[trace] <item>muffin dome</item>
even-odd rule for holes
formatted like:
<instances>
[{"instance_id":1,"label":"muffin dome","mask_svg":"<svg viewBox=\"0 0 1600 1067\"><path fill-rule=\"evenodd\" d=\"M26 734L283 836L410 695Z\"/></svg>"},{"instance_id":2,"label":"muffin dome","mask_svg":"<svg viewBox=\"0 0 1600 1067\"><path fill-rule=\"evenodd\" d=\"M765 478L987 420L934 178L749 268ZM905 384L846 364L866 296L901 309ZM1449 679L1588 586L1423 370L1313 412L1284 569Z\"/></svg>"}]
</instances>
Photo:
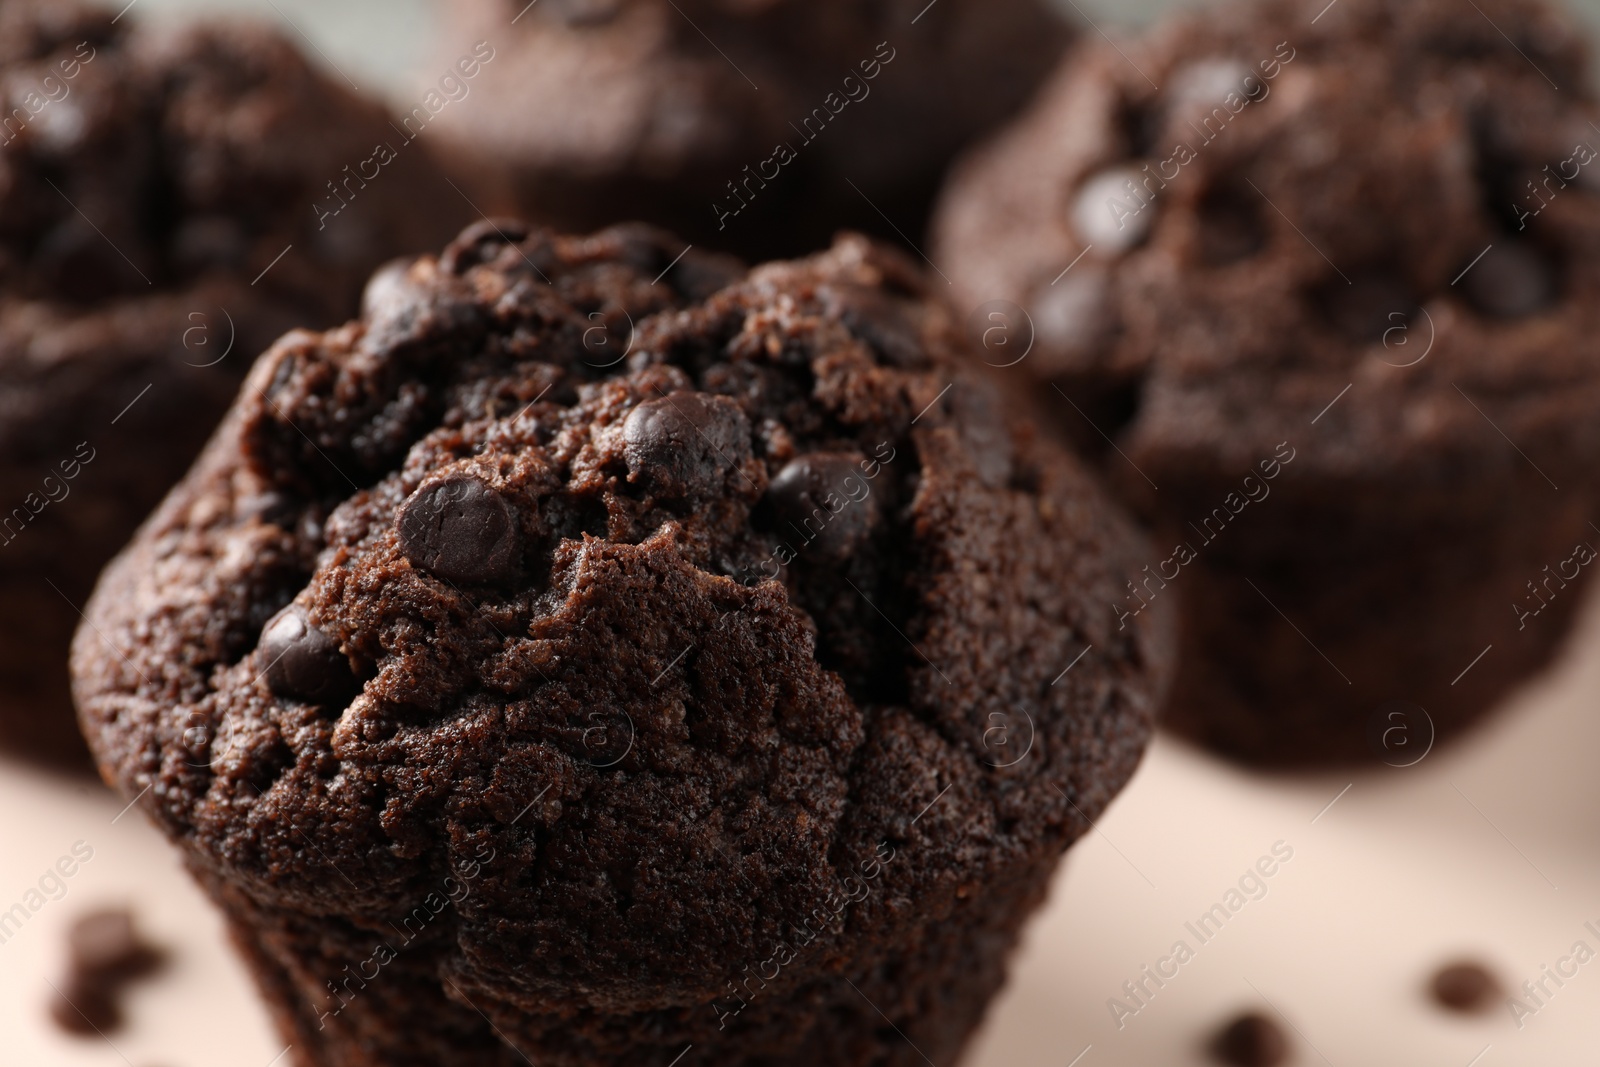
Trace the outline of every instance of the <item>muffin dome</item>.
<instances>
[{"instance_id":1,"label":"muffin dome","mask_svg":"<svg viewBox=\"0 0 1600 1067\"><path fill-rule=\"evenodd\" d=\"M895 1062L909 1052L860 994L872 997L930 1054L958 1049L1002 977L1004 954L1062 851L1107 804L1137 764L1167 670L1166 620L1156 612L1121 628L1108 607L1141 543L1078 465L1015 419L954 354L961 335L904 258L852 236L816 258L741 271L643 228L566 239L500 222L469 229L445 253L375 277L361 322L323 334L291 333L262 358L205 456L104 578L75 651L83 723L108 778L144 803L234 919L307 1062L410 1062L408 1047L480 1046L484 1063L508 1062L506 1044L558 1064L638 1056L667 1063L685 1044L754 1062ZM333 1001L322 986L376 939L392 945L396 978ZM416 931L403 922L446 889L460 890ZM381 1037L398 1012L425 1033Z\"/></svg>"}]
</instances>

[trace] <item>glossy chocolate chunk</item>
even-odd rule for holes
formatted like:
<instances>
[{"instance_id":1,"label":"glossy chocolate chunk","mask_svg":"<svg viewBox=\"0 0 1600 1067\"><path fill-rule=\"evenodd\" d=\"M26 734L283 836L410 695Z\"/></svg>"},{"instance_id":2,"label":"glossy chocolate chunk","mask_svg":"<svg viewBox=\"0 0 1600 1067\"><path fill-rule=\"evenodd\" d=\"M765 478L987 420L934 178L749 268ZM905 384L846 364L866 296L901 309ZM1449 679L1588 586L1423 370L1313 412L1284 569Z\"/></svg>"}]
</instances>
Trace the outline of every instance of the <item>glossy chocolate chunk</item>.
<instances>
[{"instance_id":1,"label":"glossy chocolate chunk","mask_svg":"<svg viewBox=\"0 0 1600 1067\"><path fill-rule=\"evenodd\" d=\"M877 521L877 505L873 485L865 475L862 455L841 453L813 453L789 462L773 479L767 493L778 521L780 537L791 538L797 535L806 543L801 556L809 549L825 560L840 560L853 554L868 539Z\"/></svg>"},{"instance_id":2,"label":"glossy chocolate chunk","mask_svg":"<svg viewBox=\"0 0 1600 1067\"><path fill-rule=\"evenodd\" d=\"M682 391L640 403L629 415L624 425L624 452L632 480L643 481L663 497L691 497L716 492L729 472L738 469L750 456L750 431L748 421L739 406L729 399L698 392Z\"/></svg>"},{"instance_id":3,"label":"glossy chocolate chunk","mask_svg":"<svg viewBox=\"0 0 1600 1067\"><path fill-rule=\"evenodd\" d=\"M312 625L301 606L291 604L276 615L264 627L258 649L262 670L269 688L276 696L317 704L330 704L341 701L356 687L348 662L332 638Z\"/></svg>"},{"instance_id":4,"label":"glossy chocolate chunk","mask_svg":"<svg viewBox=\"0 0 1600 1067\"><path fill-rule=\"evenodd\" d=\"M480 585L507 580L515 575L522 543L515 511L503 496L479 480L466 475L454 475L422 487L398 511L396 522L401 550L414 566L453 583Z\"/></svg>"}]
</instances>

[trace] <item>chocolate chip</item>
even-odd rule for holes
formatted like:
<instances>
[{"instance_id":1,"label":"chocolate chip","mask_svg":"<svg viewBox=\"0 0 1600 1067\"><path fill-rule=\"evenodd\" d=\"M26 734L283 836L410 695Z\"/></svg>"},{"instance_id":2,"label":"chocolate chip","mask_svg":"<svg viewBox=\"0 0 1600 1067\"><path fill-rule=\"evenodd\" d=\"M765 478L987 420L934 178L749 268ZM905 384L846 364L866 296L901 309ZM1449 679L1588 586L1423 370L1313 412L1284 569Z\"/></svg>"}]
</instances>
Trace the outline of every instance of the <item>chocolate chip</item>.
<instances>
[{"instance_id":1,"label":"chocolate chip","mask_svg":"<svg viewBox=\"0 0 1600 1067\"><path fill-rule=\"evenodd\" d=\"M348 662L328 635L311 625L304 609L292 604L275 615L263 629L257 652L269 689L278 696L313 704L328 705L339 703L355 688L355 681Z\"/></svg>"},{"instance_id":2,"label":"chocolate chip","mask_svg":"<svg viewBox=\"0 0 1600 1067\"><path fill-rule=\"evenodd\" d=\"M1088 366L1118 330L1118 315L1110 276L1103 267L1082 263L1053 282L1041 283L1031 296L1029 307L1043 349L1035 359L1041 376Z\"/></svg>"},{"instance_id":3,"label":"chocolate chip","mask_svg":"<svg viewBox=\"0 0 1600 1067\"><path fill-rule=\"evenodd\" d=\"M815 453L792 460L773 478L767 495L780 526L778 533L792 544L797 535L804 543L799 552L814 551L820 559L838 561L848 557L866 541L877 521L877 505L873 483L865 471L878 469L858 454Z\"/></svg>"},{"instance_id":4,"label":"chocolate chip","mask_svg":"<svg viewBox=\"0 0 1600 1067\"><path fill-rule=\"evenodd\" d=\"M629 414L623 426L624 457L630 470L630 481L646 482L657 494L670 499L714 495L720 490L730 469L738 469L751 457L750 432L747 418L737 404L729 399L697 392L683 391L638 404Z\"/></svg>"},{"instance_id":5,"label":"chocolate chip","mask_svg":"<svg viewBox=\"0 0 1600 1067\"><path fill-rule=\"evenodd\" d=\"M123 1018L113 989L90 982L80 983L69 981L65 986L57 988L51 995L49 1010L53 1021L62 1029L70 1033L82 1035L104 1035L120 1028Z\"/></svg>"},{"instance_id":6,"label":"chocolate chip","mask_svg":"<svg viewBox=\"0 0 1600 1067\"><path fill-rule=\"evenodd\" d=\"M125 980L148 973L160 964L160 954L139 937L130 912L125 909L113 908L87 914L75 922L68 934L69 962L75 972L112 982Z\"/></svg>"},{"instance_id":7,"label":"chocolate chip","mask_svg":"<svg viewBox=\"0 0 1600 1067\"><path fill-rule=\"evenodd\" d=\"M458 473L422 487L399 508L396 519L400 550L414 566L453 583L479 585L508 580L516 575L522 541L515 511L503 496L474 477Z\"/></svg>"},{"instance_id":8,"label":"chocolate chip","mask_svg":"<svg viewBox=\"0 0 1600 1067\"><path fill-rule=\"evenodd\" d=\"M51 1016L60 1028L75 1034L105 1034L120 1027L123 1021L118 999L124 984L158 969L164 960L162 953L139 937L131 913L123 908L112 908L86 914L77 920L67 933L69 973L56 987L50 1005Z\"/></svg>"},{"instance_id":9,"label":"chocolate chip","mask_svg":"<svg viewBox=\"0 0 1600 1067\"><path fill-rule=\"evenodd\" d=\"M1495 243L1479 262L1468 270L1463 282L1468 298L1480 311L1495 317L1512 318L1530 315L1548 306L1556 296L1556 283L1553 269L1543 257L1527 245L1514 243Z\"/></svg>"},{"instance_id":10,"label":"chocolate chip","mask_svg":"<svg viewBox=\"0 0 1600 1067\"><path fill-rule=\"evenodd\" d=\"M1172 74L1168 81L1168 93L1173 107L1188 117L1188 113L1197 110L1207 115L1214 109L1223 107L1229 94L1237 94L1243 99L1259 81L1247 83L1254 73L1249 64L1236 58L1214 56L1188 62ZM1254 92L1261 93L1261 88L1254 88Z\"/></svg>"},{"instance_id":11,"label":"chocolate chip","mask_svg":"<svg viewBox=\"0 0 1600 1067\"><path fill-rule=\"evenodd\" d=\"M1081 184L1072 203L1071 220L1074 232L1087 244L1091 244L1104 253L1114 255L1131 250L1147 237L1154 223L1157 210L1155 195L1145 183L1149 180L1144 172L1134 166L1114 166L1092 175Z\"/></svg>"},{"instance_id":12,"label":"chocolate chip","mask_svg":"<svg viewBox=\"0 0 1600 1067\"><path fill-rule=\"evenodd\" d=\"M819 294L828 313L837 317L853 335L865 342L890 365L908 369L918 369L928 364L928 357L917 330L894 300L880 292L867 289L828 286Z\"/></svg>"},{"instance_id":13,"label":"chocolate chip","mask_svg":"<svg viewBox=\"0 0 1600 1067\"><path fill-rule=\"evenodd\" d=\"M1289 1048L1288 1041L1282 1029L1272 1019L1257 1013L1247 1013L1236 1018L1216 1036L1211 1046L1212 1056L1220 1062L1237 1067L1274 1067L1287 1059Z\"/></svg>"},{"instance_id":14,"label":"chocolate chip","mask_svg":"<svg viewBox=\"0 0 1600 1067\"><path fill-rule=\"evenodd\" d=\"M1493 1007L1503 996L1502 988L1496 977L1482 965L1472 961L1457 961L1440 968L1433 977L1430 988L1435 1001L1447 1009L1463 1013L1480 1013Z\"/></svg>"},{"instance_id":15,"label":"chocolate chip","mask_svg":"<svg viewBox=\"0 0 1600 1067\"><path fill-rule=\"evenodd\" d=\"M1320 301L1331 324L1349 340L1361 343L1382 342L1390 331L1399 328L1403 331L1418 307L1405 283L1390 273L1376 272L1359 276L1348 284L1340 281L1330 284L1321 294Z\"/></svg>"}]
</instances>

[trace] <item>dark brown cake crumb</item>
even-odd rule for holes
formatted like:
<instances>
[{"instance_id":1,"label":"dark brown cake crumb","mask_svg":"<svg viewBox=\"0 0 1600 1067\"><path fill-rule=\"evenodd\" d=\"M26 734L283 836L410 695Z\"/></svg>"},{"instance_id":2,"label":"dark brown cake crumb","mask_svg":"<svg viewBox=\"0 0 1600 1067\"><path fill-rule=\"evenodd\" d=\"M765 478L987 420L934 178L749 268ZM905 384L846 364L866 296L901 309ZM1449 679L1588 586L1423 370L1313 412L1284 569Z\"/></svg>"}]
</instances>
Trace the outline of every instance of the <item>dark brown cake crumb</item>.
<instances>
[{"instance_id":1,"label":"dark brown cake crumb","mask_svg":"<svg viewBox=\"0 0 1600 1067\"><path fill-rule=\"evenodd\" d=\"M1237 1017L1216 1035L1210 1047L1211 1054L1218 1062L1236 1067L1273 1067L1286 1061L1289 1053L1289 1042L1281 1027L1268 1016L1255 1012L1248 1012Z\"/></svg>"},{"instance_id":2,"label":"dark brown cake crumb","mask_svg":"<svg viewBox=\"0 0 1600 1067\"><path fill-rule=\"evenodd\" d=\"M1492 1007L1503 995L1503 988L1497 978L1481 963L1470 960L1458 960L1443 966L1434 974L1430 984L1430 990L1435 1001L1444 1008L1466 1014L1482 1013Z\"/></svg>"},{"instance_id":3,"label":"dark brown cake crumb","mask_svg":"<svg viewBox=\"0 0 1600 1067\"><path fill-rule=\"evenodd\" d=\"M50 1005L51 1016L61 1029L78 1034L104 1034L121 1027L123 1017L118 1000L126 985L161 968L166 954L141 938L129 909L107 908L80 916L67 933L68 972L63 982L55 986Z\"/></svg>"}]
</instances>

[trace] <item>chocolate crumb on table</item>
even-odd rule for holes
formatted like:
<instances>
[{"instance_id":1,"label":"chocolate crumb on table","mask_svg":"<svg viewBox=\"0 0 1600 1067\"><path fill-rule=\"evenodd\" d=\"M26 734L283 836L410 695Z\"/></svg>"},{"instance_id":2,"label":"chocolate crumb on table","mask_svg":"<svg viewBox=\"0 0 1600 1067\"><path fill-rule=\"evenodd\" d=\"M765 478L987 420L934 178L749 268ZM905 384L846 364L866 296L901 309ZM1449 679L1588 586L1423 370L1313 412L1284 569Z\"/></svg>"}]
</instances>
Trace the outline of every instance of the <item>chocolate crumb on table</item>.
<instances>
[{"instance_id":1,"label":"chocolate crumb on table","mask_svg":"<svg viewBox=\"0 0 1600 1067\"><path fill-rule=\"evenodd\" d=\"M1215 1036L1209 1050L1215 1060L1230 1067L1275 1067L1288 1059L1290 1047L1287 1036L1276 1021L1262 1013L1250 1012L1238 1016Z\"/></svg>"},{"instance_id":2,"label":"chocolate crumb on table","mask_svg":"<svg viewBox=\"0 0 1600 1067\"><path fill-rule=\"evenodd\" d=\"M1471 960L1458 960L1442 966L1432 977L1429 988L1435 1002L1450 1010L1466 1014L1481 1014L1491 1009L1504 997L1504 988L1492 972L1482 963Z\"/></svg>"},{"instance_id":3,"label":"chocolate crumb on table","mask_svg":"<svg viewBox=\"0 0 1600 1067\"><path fill-rule=\"evenodd\" d=\"M118 1001L127 984L157 972L165 962L166 952L142 939L130 910L123 908L107 908L84 915L74 922L67 935L68 969L60 984L53 983L50 1011L55 1022L66 1031L79 1034L106 1034L120 1027L124 1018Z\"/></svg>"}]
</instances>

